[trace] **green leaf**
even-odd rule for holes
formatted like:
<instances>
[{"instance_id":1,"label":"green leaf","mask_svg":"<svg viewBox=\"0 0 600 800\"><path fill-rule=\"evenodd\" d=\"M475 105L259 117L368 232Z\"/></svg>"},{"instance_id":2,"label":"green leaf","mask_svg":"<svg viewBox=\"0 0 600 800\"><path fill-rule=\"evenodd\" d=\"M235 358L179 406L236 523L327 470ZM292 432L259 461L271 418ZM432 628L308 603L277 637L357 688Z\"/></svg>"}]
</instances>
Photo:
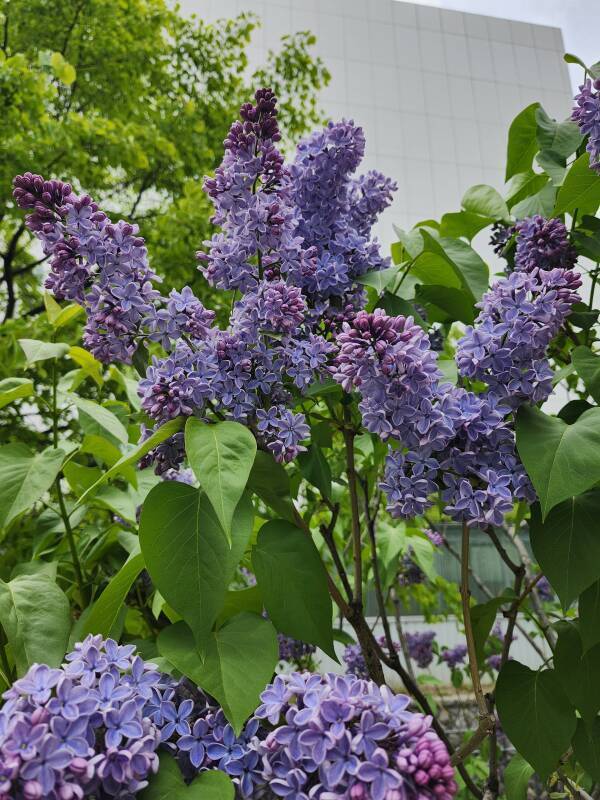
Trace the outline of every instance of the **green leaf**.
<instances>
[{"instance_id":1,"label":"green leaf","mask_svg":"<svg viewBox=\"0 0 600 800\"><path fill-rule=\"evenodd\" d=\"M421 282L427 284L439 285L457 289L463 289L470 293L474 300L478 300L487 289L489 276L487 266L470 246L461 240L448 238L435 239L426 230L420 230L424 243L424 248L422 252L416 259L410 273Z\"/></svg>"},{"instance_id":2,"label":"green leaf","mask_svg":"<svg viewBox=\"0 0 600 800\"><path fill-rule=\"evenodd\" d=\"M406 532L406 524L401 520L394 520L393 524L386 520L382 520L378 523L377 530L377 552L382 582L386 587L389 586L395 575L399 555L405 550L407 541Z\"/></svg>"},{"instance_id":3,"label":"green leaf","mask_svg":"<svg viewBox=\"0 0 600 800\"><path fill-rule=\"evenodd\" d=\"M59 667L66 651L71 623L69 602L65 594L49 575L42 573L33 574L21 575L8 582L0 581L0 618L14 657L18 675L22 676L33 663L43 663L53 667Z\"/></svg>"},{"instance_id":4,"label":"green leaf","mask_svg":"<svg viewBox=\"0 0 600 800\"><path fill-rule=\"evenodd\" d=\"M190 418L186 424L185 439L187 458L201 486L214 508L226 536L231 539L231 527L234 511L245 489L254 462L257 449L254 437L246 427L236 422L221 422L214 424L207 424L196 418Z\"/></svg>"},{"instance_id":5,"label":"green leaf","mask_svg":"<svg viewBox=\"0 0 600 800\"><path fill-rule=\"evenodd\" d=\"M588 392L597 403L600 403L600 356L596 355L587 347L583 346L579 346L572 351L571 358L577 372L580 377L583 381Z\"/></svg>"},{"instance_id":6,"label":"green leaf","mask_svg":"<svg viewBox=\"0 0 600 800\"><path fill-rule=\"evenodd\" d=\"M58 358L64 356L70 349L68 344L64 343L53 343L30 339L18 339L19 343L26 357L27 364L30 365L38 361L47 360L53 358Z\"/></svg>"},{"instance_id":7,"label":"green leaf","mask_svg":"<svg viewBox=\"0 0 600 800\"><path fill-rule=\"evenodd\" d=\"M126 429L118 418L110 411L96 402L80 397L73 393L66 393L64 396L67 401L77 407L78 411L88 416L93 423L93 428L98 428L93 432L97 433L100 432L108 434L124 444L128 444L128 434ZM92 433L92 429L88 427L88 433Z\"/></svg>"},{"instance_id":8,"label":"green leaf","mask_svg":"<svg viewBox=\"0 0 600 800\"><path fill-rule=\"evenodd\" d=\"M563 60L567 63L580 65L586 73L588 70L588 68L584 62L577 56L573 54L569 53L565 53L563 56Z\"/></svg>"},{"instance_id":9,"label":"green leaf","mask_svg":"<svg viewBox=\"0 0 600 800\"><path fill-rule=\"evenodd\" d=\"M394 279L398 277L399 271L398 266L393 266L383 270L372 270L357 278L356 281L360 284L372 287L376 290L378 294L381 294L385 289Z\"/></svg>"},{"instance_id":10,"label":"green leaf","mask_svg":"<svg viewBox=\"0 0 600 800\"><path fill-rule=\"evenodd\" d=\"M71 359L77 363L86 374L93 379L97 386L102 386L103 382L102 365L93 355L83 348L76 346L72 346L68 354Z\"/></svg>"},{"instance_id":11,"label":"green leaf","mask_svg":"<svg viewBox=\"0 0 600 800\"><path fill-rule=\"evenodd\" d=\"M223 606L218 616L216 624L218 628L228 619L242 612L249 612L261 615L263 611L264 605L262 595L259 587L255 585L241 590L227 591Z\"/></svg>"},{"instance_id":12,"label":"green leaf","mask_svg":"<svg viewBox=\"0 0 600 800\"><path fill-rule=\"evenodd\" d=\"M230 619L220 628L211 634L203 663L199 664L199 655L196 650L193 635L184 623L178 623L162 631L158 640L159 650L174 666L193 680L220 703L225 714L238 734L248 717L258 706L260 694L271 679L278 660L279 650L276 633L272 624L258 615L250 613L242 613Z\"/></svg>"},{"instance_id":13,"label":"green leaf","mask_svg":"<svg viewBox=\"0 0 600 800\"><path fill-rule=\"evenodd\" d=\"M274 460L271 454L259 449L256 454L253 466L248 481L248 489L255 493L265 504L271 508L279 515L291 521L294 519L294 508L290 493L290 484L289 477L283 466Z\"/></svg>"},{"instance_id":14,"label":"green leaf","mask_svg":"<svg viewBox=\"0 0 600 800\"><path fill-rule=\"evenodd\" d=\"M589 728L583 719L579 719L577 725L577 729L572 741L575 756L577 760L591 777L596 782L600 781L600 718L597 718Z\"/></svg>"},{"instance_id":15,"label":"green leaf","mask_svg":"<svg viewBox=\"0 0 600 800\"><path fill-rule=\"evenodd\" d=\"M408 537L408 543L412 548L415 560L430 581L434 581L437 576L434 566L434 548L430 541L422 536L417 535Z\"/></svg>"},{"instance_id":16,"label":"green leaf","mask_svg":"<svg viewBox=\"0 0 600 800\"><path fill-rule=\"evenodd\" d=\"M329 464L318 445L312 444L307 449L307 451L298 455L297 460L302 474L306 481L317 488L321 493L323 497L331 498L331 482L332 478Z\"/></svg>"},{"instance_id":17,"label":"green leaf","mask_svg":"<svg viewBox=\"0 0 600 800\"><path fill-rule=\"evenodd\" d=\"M600 204L600 177L589 165L589 153L585 152L570 167L563 184L559 190L553 215L568 213L572 215L577 208L580 215L589 214L594 215Z\"/></svg>"},{"instance_id":18,"label":"green leaf","mask_svg":"<svg viewBox=\"0 0 600 800\"><path fill-rule=\"evenodd\" d=\"M53 327L57 330L71 322L71 321L84 312L83 307L76 303L73 303L61 308L60 312L55 318L53 322Z\"/></svg>"},{"instance_id":19,"label":"green leaf","mask_svg":"<svg viewBox=\"0 0 600 800\"><path fill-rule=\"evenodd\" d=\"M535 154L539 148L537 140L537 128L536 111L540 107L539 103L533 103L518 114L510 125L507 148L507 161L505 178L506 182L516 174L528 171L531 167Z\"/></svg>"},{"instance_id":20,"label":"green leaf","mask_svg":"<svg viewBox=\"0 0 600 800\"><path fill-rule=\"evenodd\" d=\"M530 530L531 544L537 561L558 595L565 610L587 588L600 578L600 490L595 489L561 503L553 509L543 522L537 504L533 506Z\"/></svg>"},{"instance_id":21,"label":"green leaf","mask_svg":"<svg viewBox=\"0 0 600 800\"><path fill-rule=\"evenodd\" d=\"M547 415L535 407L522 406L519 410L516 421L516 440L518 452L539 497L543 519L551 509L565 499L583 493L600 479L600 408L595 407L583 413L574 424L568 425L559 418Z\"/></svg>"},{"instance_id":22,"label":"green leaf","mask_svg":"<svg viewBox=\"0 0 600 800\"><path fill-rule=\"evenodd\" d=\"M256 546L252 549L252 564L269 616L278 631L302 641L317 645L336 660L332 637L332 605L327 584L327 574L315 545L311 538L293 525L283 520L274 520L263 525L259 532Z\"/></svg>"},{"instance_id":23,"label":"green leaf","mask_svg":"<svg viewBox=\"0 0 600 800\"><path fill-rule=\"evenodd\" d=\"M12 377L0 381L0 409L16 400L33 394L34 389L33 382L29 379L24 378Z\"/></svg>"},{"instance_id":24,"label":"green leaf","mask_svg":"<svg viewBox=\"0 0 600 800\"><path fill-rule=\"evenodd\" d=\"M151 450L164 441L183 429L185 421L185 417L179 417L165 423L161 426L147 439L133 448L127 453L107 471L103 474L101 478L86 491L79 499L77 503L78 506L85 502L88 498L96 492L99 487L115 475L123 473L129 465L133 464L138 461Z\"/></svg>"},{"instance_id":25,"label":"green leaf","mask_svg":"<svg viewBox=\"0 0 600 800\"><path fill-rule=\"evenodd\" d=\"M466 211L496 220L501 220L506 221L510 220L510 214L506 203L496 189L490 186L482 184L478 184L469 188L464 195L461 202L462 207Z\"/></svg>"},{"instance_id":26,"label":"green leaf","mask_svg":"<svg viewBox=\"0 0 600 800\"><path fill-rule=\"evenodd\" d=\"M583 653L583 647L580 635L576 627L571 623L560 623L558 639L554 653L554 668L571 703L580 711L582 717L588 724L592 723L600 708L600 683L597 678L600 671L600 645L595 646Z\"/></svg>"},{"instance_id":27,"label":"green leaf","mask_svg":"<svg viewBox=\"0 0 600 800\"><path fill-rule=\"evenodd\" d=\"M186 621L192 630L199 646L203 647L223 603L230 576L231 550L215 511L205 494L193 487L172 481L159 484L152 489L144 504L140 521L140 543L146 566L153 582L169 605ZM242 500L234 516L236 540L242 539L244 548L252 529L252 517L251 504Z\"/></svg>"},{"instance_id":28,"label":"green leaf","mask_svg":"<svg viewBox=\"0 0 600 800\"><path fill-rule=\"evenodd\" d=\"M20 514L33 506L51 486L59 472L67 453L61 448L49 448L33 455L23 443L12 443L0 447L0 530L6 527Z\"/></svg>"},{"instance_id":29,"label":"green leaf","mask_svg":"<svg viewBox=\"0 0 600 800\"><path fill-rule=\"evenodd\" d=\"M556 766L560 758L568 748L577 724L575 713L568 700L554 671L549 669L534 671L516 661L508 661L503 666L496 685L496 701L501 725L518 752L531 764L544 781Z\"/></svg>"},{"instance_id":30,"label":"green leaf","mask_svg":"<svg viewBox=\"0 0 600 800\"><path fill-rule=\"evenodd\" d=\"M413 304L398 296L386 291L378 303L377 307L383 308L389 316L395 316L401 315L406 317L410 316L413 317L415 323L427 331L430 326L422 318L415 309Z\"/></svg>"},{"instance_id":31,"label":"green leaf","mask_svg":"<svg viewBox=\"0 0 600 800\"><path fill-rule=\"evenodd\" d=\"M578 125L574 121L568 120L558 122L550 117L540 106L536 111L537 135L540 150L549 150L561 157L566 158L577 150L582 141Z\"/></svg>"},{"instance_id":32,"label":"green leaf","mask_svg":"<svg viewBox=\"0 0 600 800\"><path fill-rule=\"evenodd\" d=\"M556 187L550 183L546 183L539 192L528 197L515 204L511 210L514 217L519 219L536 214L547 216L551 216L554 207L556 196Z\"/></svg>"},{"instance_id":33,"label":"green leaf","mask_svg":"<svg viewBox=\"0 0 600 800\"><path fill-rule=\"evenodd\" d=\"M504 604L512 602L515 598L514 593L505 592L500 596L492 599L484 603L478 604L471 608L471 618L478 662L482 663L484 659L484 647L494 623L499 610Z\"/></svg>"},{"instance_id":34,"label":"green leaf","mask_svg":"<svg viewBox=\"0 0 600 800\"><path fill-rule=\"evenodd\" d=\"M460 321L466 324L472 324L475 318L476 311L471 294L461 289L451 288L443 286L429 285L418 287L416 299L419 303L427 306L432 305L444 312L436 321ZM429 318L432 318L431 309L427 307Z\"/></svg>"},{"instance_id":35,"label":"green leaf","mask_svg":"<svg viewBox=\"0 0 600 800\"><path fill-rule=\"evenodd\" d=\"M535 772L531 765L518 753L513 756L504 770L503 779L506 796L506 800L527 800L527 790L530 779Z\"/></svg>"},{"instance_id":36,"label":"green leaf","mask_svg":"<svg viewBox=\"0 0 600 800\"><path fill-rule=\"evenodd\" d=\"M144 567L144 559L140 551L131 555L122 567L111 579L106 587L93 605L90 612L87 616L80 634L82 639L89 634L101 634L105 638L109 637L117 621L131 587Z\"/></svg>"},{"instance_id":37,"label":"green leaf","mask_svg":"<svg viewBox=\"0 0 600 800\"><path fill-rule=\"evenodd\" d=\"M519 173L512 178L506 201L509 208L511 208L526 198L537 194L548 182L547 176L538 174L529 169L527 172Z\"/></svg>"},{"instance_id":38,"label":"green leaf","mask_svg":"<svg viewBox=\"0 0 600 800\"><path fill-rule=\"evenodd\" d=\"M579 611L579 630L583 644L584 651L592 647L600 642L600 579L591 585L580 595L578 607Z\"/></svg>"},{"instance_id":39,"label":"green leaf","mask_svg":"<svg viewBox=\"0 0 600 800\"><path fill-rule=\"evenodd\" d=\"M139 794L140 800L234 800L234 785L226 773L217 769L210 770L198 774L190 784L186 784L179 766L173 757L162 751L159 758L159 768L157 773L150 778L148 786Z\"/></svg>"},{"instance_id":40,"label":"green leaf","mask_svg":"<svg viewBox=\"0 0 600 800\"><path fill-rule=\"evenodd\" d=\"M536 161L550 178L553 185L557 187L562 185L567 170L566 159L549 150L541 150L536 156Z\"/></svg>"},{"instance_id":41,"label":"green leaf","mask_svg":"<svg viewBox=\"0 0 600 800\"><path fill-rule=\"evenodd\" d=\"M443 237L464 237L471 241L478 232L492 224L494 220L489 217L481 216L478 214L465 211L447 213L442 216L440 227L440 235Z\"/></svg>"}]
</instances>

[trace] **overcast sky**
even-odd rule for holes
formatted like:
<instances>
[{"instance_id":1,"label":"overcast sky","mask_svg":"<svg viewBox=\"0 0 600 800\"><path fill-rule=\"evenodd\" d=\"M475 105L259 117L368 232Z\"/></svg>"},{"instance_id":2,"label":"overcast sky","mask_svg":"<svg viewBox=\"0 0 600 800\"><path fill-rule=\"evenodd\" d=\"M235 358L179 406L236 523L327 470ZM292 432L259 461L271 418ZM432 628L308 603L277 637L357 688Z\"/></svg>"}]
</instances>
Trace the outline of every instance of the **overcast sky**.
<instances>
[{"instance_id":1,"label":"overcast sky","mask_svg":"<svg viewBox=\"0 0 600 800\"><path fill-rule=\"evenodd\" d=\"M577 54L586 64L592 64L600 60L600 0L418 0L419 4L483 14L534 23L550 25L562 29L566 52ZM582 69L571 66L571 76L574 87L582 80Z\"/></svg>"}]
</instances>

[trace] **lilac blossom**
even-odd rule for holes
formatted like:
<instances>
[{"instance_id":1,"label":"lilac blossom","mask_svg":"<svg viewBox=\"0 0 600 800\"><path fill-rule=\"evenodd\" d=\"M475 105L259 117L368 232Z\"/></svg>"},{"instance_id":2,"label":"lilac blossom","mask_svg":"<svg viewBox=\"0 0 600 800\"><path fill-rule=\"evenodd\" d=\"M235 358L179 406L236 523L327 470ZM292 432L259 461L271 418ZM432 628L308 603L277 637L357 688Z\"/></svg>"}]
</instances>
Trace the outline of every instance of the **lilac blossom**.
<instances>
[{"instance_id":1,"label":"lilac blossom","mask_svg":"<svg viewBox=\"0 0 600 800\"><path fill-rule=\"evenodd\" d=\"M454 669L458 666L464 663L467 652L467 647L463 644L459 644L452 648L444 648L440 654L440 659L446 663L450 669Z\"/></svg>"},{"instance_id":2,"label":"lilac blossom","mask_svg":"<svg viewBox=\"0 0 600 800\"><path fill-rule=\"evenodd\" d=\"M596 170L600 170L600 79L593 80L588 77L579 88L579 93L574 97L575 105L570 118L579 125L581 133L588 138L586 149L590 156L590 167Z\"/></svg>"},{"instance_id":3,"label":"lilac blossom","mask_svg":"<svg viewBox=\"0 0 600 800\"><path fill-rule=\"evenodd\" d=\"M410 657L416 662L419 667L424 668L430 665L433 659L433 646L435 635L435 631L423 631L421 632L409 632L405 634L406 641Z\"/></svg>"}]
</instances>

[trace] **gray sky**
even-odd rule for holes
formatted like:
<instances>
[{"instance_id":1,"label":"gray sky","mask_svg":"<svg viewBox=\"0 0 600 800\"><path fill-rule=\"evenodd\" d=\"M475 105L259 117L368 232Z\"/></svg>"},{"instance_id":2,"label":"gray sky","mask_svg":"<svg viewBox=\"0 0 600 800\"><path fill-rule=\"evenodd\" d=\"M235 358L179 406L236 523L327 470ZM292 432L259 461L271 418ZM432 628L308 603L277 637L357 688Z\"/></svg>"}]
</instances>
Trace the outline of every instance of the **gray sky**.
<instances>
[{"instance_id":1,"label":"gray sky","mask_svg":"<svg viewBox=\"0 0 600 800\"><path fill-rule=\"evenodd\" d=\"M482 14L533 23L543 24L561 28L565 45L565 51L578 55L585 63L592 64L600 60L600 0L416 0L419 4ZM574 87L582 80L582 70L578 67L570 66L571 76Z\"/></svg>"}]
</instances>

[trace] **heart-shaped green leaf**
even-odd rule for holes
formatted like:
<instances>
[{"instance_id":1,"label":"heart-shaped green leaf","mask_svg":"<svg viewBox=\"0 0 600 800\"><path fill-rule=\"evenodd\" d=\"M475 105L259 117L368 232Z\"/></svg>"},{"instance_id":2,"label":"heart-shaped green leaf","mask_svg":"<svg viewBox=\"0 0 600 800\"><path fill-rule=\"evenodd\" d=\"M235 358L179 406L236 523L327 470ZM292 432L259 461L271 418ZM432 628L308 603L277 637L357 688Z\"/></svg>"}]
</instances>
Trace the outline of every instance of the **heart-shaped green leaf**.
<instances>
[{"instance_id":1,"label":"heart-shaped green leaf","mask_svg":"<svg viewBox=\"0 0 600 800\"><path fill-rule=\"evenodd\" d=\"M327 575L322 561L313 540L295 526L285 520L275 520L266 523L259 532L256 545L252 551L252 565L269 615L278 631L303 641L317 645L336 659L332 636L332 605L327 584Z\"/></svg>"},{"instance_id":2,"label":"heart-shaped green leaf","mask_svg":"<svg viewBox=\"0 0 600 800\"><path fill-rule=\"evenodd\" d=\"M574 349L571 356L573 364L579 376L581 377L588 392L598 404L600 401L600 356L596 355L587 347L580 346Z\"/></svg>"},{"instance_id":3,"label":"heart-shaped green leaf","mask_svg":"<svg viewBox=\"0 0 600 800\"><path fill-rule=\"evenodd\" d=\"M245 489L256 455L256 441L248 428L236 422L225 421L214 424L207 424L196 418L190 418L186 424L185 435L186 453L190 464L202 488L213 506L226 536L231 537L232 518L236 507Z\"/></svg>"},{"instance_id":4,"label":"heart-shaped green leaf","mask_svg":"<svg viewBox=\"0 0 600 800\"><path fill-rule=\"evenodd\" d=\"M586 771L592 778L596 782L600 781L600 718L596 718L591 726L587 726L583 719L578 719L577 729L572 741L575 756Z\"/></svg>"},{"instance_id":5,"label":"heart-shaped green leaf","mask_svg":"<svg viewBox=\"0 0 600 800\"><path fill-rule=\"evenodd\" d=\"M583 643L584 651L592 647L600 642L600 579L590 586L580 595L578 607L579 613L579 630Z\"/></svg>"},{"instance_id":6,"label":"heart-shaped green leaf","mask_svg":"<svg viewBox=\"0 0 600 800\"><path fill-rule=\"evenodd\" d=\"M516 661L508 661L503 666L496 685L496 702L502 727L518 751L534 768L543 780L554 770L560 758L569 747L577 722L576 714L564 692L558 678L553 670L534 671Z\"/></svg>"},{"instance_id":7,"label":"heart-shaped green leaf","mask_svg":"<svg viewBox=\"0 0 600 800\"><path fill-rule=\"evenodd\" d=\"M529 781L534 773L534 769L529 764L521 755L517 753L512 757L505 770L503 775L503 779L506 795L506 800L526 800Z\"/></svg>"},{"instance_id":8,"label":"heart-shaped green leaf","mask_svg":"<svg viewBox=\"0 0 600 800\"><path fill-rule=\"evenodd\" d=\"M193 631L198 645L202 647L222 606L232 570L243 553L252 530L253 511L251 503L245 498L239 503L234 515L235 555L230 547L214 509L205 494L198 489L178 482L163 482L152 489L143 506L140 524L140 542L146 566L154 583L168 604L183 617Z\"/></svg>"},{"instance_id":9,"label":"heart-shaped green leaf","mask_svg":"<svg viewBox=\"0 0 600 800\"><path fill-rule=\"evenodd\" d=\"M537 504L532 507L530 531L531 544L536 558L546 576L557 593L565 610L588 587L600 578L600 490L595 489L577 497L568 499L552 509L545 520L541 520L541 514Z\"/></svg>"},{"instance_id":10,"label":"heart-shaped green leaf","mask_svg":"<svg viewBox=\"0 0 600 800\"><path fill-rule=\"evenodd\" d=\"M556 417L547 415L535 407L522 406L517 414L516 429L517 450L539 497L543 519L550 510L562 501L581 494L600 480L600 408L596 407L585 412L571 425Z\"/></svg>"}]
</instances>

